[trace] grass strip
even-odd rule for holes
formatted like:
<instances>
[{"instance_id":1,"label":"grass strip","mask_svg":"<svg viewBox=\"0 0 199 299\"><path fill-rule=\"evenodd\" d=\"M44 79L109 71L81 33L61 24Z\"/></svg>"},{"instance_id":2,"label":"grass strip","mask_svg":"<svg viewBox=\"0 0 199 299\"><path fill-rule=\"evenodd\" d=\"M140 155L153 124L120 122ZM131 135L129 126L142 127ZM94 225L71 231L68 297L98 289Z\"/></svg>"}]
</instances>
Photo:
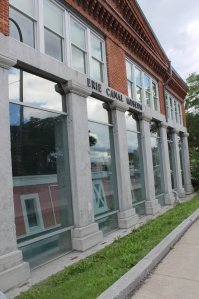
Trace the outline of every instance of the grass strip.
<instances>
[{"instance_id":1,"label":"grass strip","mask_svg":"<svg viewBox=\"0 0 199 299\"><path fill-rule=\"evenodd\" d=\"M34 286L28 291L17 297L19 299L91 299L95 298L111 285L131 268L135 265L146 255L164 238L185 219L192 214L195 210L199 208L199 194L190 201L182 204L178 204L176 207L154 220L151 220L141 227L132 231L132 233L123 238L118 238L110 245L98 252L81 261L66 268L61 272L54 275L42 282Z\"/></svg>"}]
</instances>

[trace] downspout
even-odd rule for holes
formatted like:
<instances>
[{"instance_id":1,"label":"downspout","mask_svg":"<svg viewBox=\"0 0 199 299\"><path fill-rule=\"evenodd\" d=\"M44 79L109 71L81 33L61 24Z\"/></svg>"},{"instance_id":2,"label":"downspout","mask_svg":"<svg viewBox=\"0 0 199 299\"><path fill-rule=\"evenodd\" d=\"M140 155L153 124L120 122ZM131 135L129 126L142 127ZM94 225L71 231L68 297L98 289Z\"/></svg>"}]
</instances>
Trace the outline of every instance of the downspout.
<instances>
[{"instance_id":1,"label":"downspout","mask_svg":"<svg viewBox=\"0 0 199 299\"><path fill-rule=\"evenodd\" d=\"M163 84L164 88L164 102L165 110L166 114L165 112L166 118L166 122L168 122L167 108L166 103L165 97L166 95L165 89L169 82L171 81L173 72L172 71L171 61L169 59L169 71L170 75L167 81Z\"/></svg>"}]
</instances>

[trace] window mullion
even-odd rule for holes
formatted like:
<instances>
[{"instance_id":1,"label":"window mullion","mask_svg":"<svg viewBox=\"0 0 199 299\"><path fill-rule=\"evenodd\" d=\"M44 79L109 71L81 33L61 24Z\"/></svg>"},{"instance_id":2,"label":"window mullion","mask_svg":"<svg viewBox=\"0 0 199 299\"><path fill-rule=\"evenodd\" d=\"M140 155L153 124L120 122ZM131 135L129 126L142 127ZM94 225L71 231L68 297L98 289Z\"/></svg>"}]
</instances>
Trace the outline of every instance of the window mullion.
<instances>
[{"instance_id":1,"label":"window mullion","mask_svg":"<svg viewBox=\"0 0 199 299\"><path fill-rule=\"evenodd\" d=\"M41 53L45 53L44 36L44 12L43 1L37 0L37 8L38 22L37 31L38 43L38 47Z\"/></svg>"},{"instance_id":2,"label":"window mullion","mask_svg":"<svg viewBox=\"0 0 199 299\"><path fill-rule=\"evenodd\" d=\"M86 41L87 55L86 60L87 68L87 72L88 76L92 76L91 77L93 76L92 63L92 56L91 41L91 33L89 28L87 28L86 37Z\"/></svg>"}]
</instances>

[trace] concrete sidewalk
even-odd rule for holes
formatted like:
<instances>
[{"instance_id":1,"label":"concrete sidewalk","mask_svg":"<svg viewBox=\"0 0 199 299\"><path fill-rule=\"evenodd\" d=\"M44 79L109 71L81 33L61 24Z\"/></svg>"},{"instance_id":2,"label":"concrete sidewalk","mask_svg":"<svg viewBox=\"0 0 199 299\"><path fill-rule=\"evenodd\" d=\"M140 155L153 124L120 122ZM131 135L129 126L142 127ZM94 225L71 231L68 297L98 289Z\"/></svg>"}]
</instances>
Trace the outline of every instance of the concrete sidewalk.
<instances>
[{"instance_id":1,"label":"concrete sidewalk","mask_svg":"<svg viewBox=\"0 0 199 299\"><path fill-rule=\"evenodd\" d=\"M199 220L197 220L189 229L182 238L162 261L146 280L140 288L132 295L126 298L139 299L199 299Z\"/></svg>"}]
</instances>

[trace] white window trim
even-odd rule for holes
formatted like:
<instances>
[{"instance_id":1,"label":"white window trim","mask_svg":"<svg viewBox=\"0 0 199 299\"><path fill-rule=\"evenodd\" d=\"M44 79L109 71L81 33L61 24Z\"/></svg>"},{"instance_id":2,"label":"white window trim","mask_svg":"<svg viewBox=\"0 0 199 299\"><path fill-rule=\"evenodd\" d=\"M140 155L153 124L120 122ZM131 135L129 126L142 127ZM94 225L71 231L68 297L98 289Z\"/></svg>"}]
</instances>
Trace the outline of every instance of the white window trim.
<instances>
[{"instance_id":1,"label":"white window trim","mask_svg":"<svg viewBox=\"0 0 199 299\"><path fill-rule=\"evenodd\" d=\"M33 232L40 231L44 229L43 217L42 216L41 210L39 197L38 193L34 193L30 194L26 194L20 195L22 210L23 217L26 231L26 234L32 233ZM37 213L39 221L39 226L31 229L29 226L27 214L25 203L25 201L28 199L34 199L36 204Z\"/></svg>"},{"instance_id":2,"label":"white window trim","mask_svg":"<svg viewBox=\"0 0 199 299\"><path fill-rule=\"evenodd\" d=\"M132 81L131 81L128 79L126 80L132 83L133 88L132 92L133 98L134 99L137 101L136 94L136 86L139 86L136 84L135 75L135 68L141 71L141 81L142 87L141 85L142 104L147 106L149 107L147 104L146 93L146 91L144 81L144 76L146 75L149 79L150 81L150 108L156 111L160 112L160 104L159 93L158 82L148 73L138 65L132 60L128 57L126 57L126 62L127 62L131 65L132 71ZM158 110L155 109L153 93L152 86L152 82L154 82L156 86L157 100L157 106Z\"/></svg>"},{"instance_id":3,"label":"white window trim","mask_svg":"<svg viewBox=\"0 0 199 299\"><path fill-rule=\"evenodd\" d=\"M165 92L165 96L167 96L169 100L169 104L168 107L169 111L168 115L168 119L172 121L181 125L183 124L182 115L182 111L181 102L166 90ZM172 106L171 103L170 98L172 101Z\"/></svg>"}]
</instances>

